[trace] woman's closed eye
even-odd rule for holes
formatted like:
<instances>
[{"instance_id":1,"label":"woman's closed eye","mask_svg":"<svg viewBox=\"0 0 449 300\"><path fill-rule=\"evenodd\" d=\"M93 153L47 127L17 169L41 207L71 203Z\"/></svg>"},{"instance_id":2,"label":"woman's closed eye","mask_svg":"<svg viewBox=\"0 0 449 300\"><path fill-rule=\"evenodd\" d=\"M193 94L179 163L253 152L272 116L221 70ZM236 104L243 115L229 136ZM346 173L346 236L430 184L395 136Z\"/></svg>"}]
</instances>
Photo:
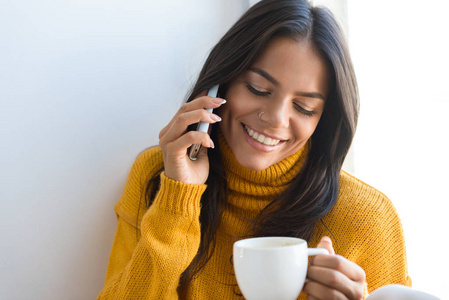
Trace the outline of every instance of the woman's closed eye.
<instances>
[{"instance_id":1,"label":"woman's closed eye","mask_svg":"<svg viewBox=\"0 0 449 300\"><path fill-rule=\"evenodd\" d=\"M249 84L246 85L246 86L249 91L254 95L262 97L271 95L271 92L263 92L258 90L251 85ZM300 105L296 103L293 104L296 110L306 116L311 117L315 114L315 111L311 111L304 108Z\"/></svg>"},{"instance_id":2,"label":"woman's closed eye","mask_svg":"<svg viewBox=\"0 0 449 300\"><path fill-rule=\"evenodd\" d=\"M246 86L249 91L253 94L257 96L267 96L271 95L271 92L263 92L258 90L249 84L246 85Z\"/></svg>"},{"instance_id":3,"label":"woman's closed eye","mask_svg":"<svg viewBox=\"0 0 449 300\"><path fill-rule=\"evenodd\" d=\"M294 106L296 110L305 115L309 117L312 117L317 112L313 111L307 110L303 108L303 107L296 103L294 103Z\"/></svg>"}]
</instances>

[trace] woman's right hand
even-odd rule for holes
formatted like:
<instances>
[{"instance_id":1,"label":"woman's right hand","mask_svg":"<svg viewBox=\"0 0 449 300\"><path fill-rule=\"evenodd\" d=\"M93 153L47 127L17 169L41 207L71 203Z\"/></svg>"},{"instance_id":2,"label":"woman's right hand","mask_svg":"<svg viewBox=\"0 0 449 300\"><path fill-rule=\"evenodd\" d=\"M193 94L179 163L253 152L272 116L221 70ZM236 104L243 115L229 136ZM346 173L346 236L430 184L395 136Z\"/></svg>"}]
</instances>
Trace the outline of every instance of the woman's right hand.
<instances>
[{"instance_id":1,"label":"woman's right hand","mask_svg":"<svg viewBox=\"0 0 449 300\"><path fill-rule=\"evenodd\" d=\"M187 127L200 121L206 122L212 124L222 120L219 116L204 110L209 108L216 109L226 102L224 99L206 96L207 91L204 91L195 99L190 102L183 104L167 126L162 129L159 134L159 144L162 150L164 162L165 175L174 180L186 183L201 184L205 183L209 173L209 165L206 148L214 148L214 144L208 133L196 131L187 131ZM198 155L197 160L193 161L189 159L187 149L194 144L200 144L203 146Z\"/></svg>"}]
</instances>

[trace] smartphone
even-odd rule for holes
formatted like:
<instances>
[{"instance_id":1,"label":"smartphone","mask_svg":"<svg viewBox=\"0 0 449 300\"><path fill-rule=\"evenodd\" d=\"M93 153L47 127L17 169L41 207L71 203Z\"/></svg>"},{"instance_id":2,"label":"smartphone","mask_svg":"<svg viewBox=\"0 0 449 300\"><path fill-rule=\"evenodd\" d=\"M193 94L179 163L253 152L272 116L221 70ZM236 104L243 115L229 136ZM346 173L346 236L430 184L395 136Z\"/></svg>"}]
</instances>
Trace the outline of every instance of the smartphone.
<instances>
[{"instance_id":1,"label":"smartphone","mask_svg":"<svg viewBox=\"0 0 449 300\"><path fill-rule=\"evenodd\" d=\"M189 158L193 161L197 159L198 154L201 148L201 144L195 144L191 146L189 154ZM197 126L196 131L207 132L208 132L209 127L210 123L200 121ZM209 90L207 95L213 97L217 97L218 93L219 85L216 85L209 89ZM205 109L211 113L212 113L213 109Z\"/></svg>"}]
</instances>

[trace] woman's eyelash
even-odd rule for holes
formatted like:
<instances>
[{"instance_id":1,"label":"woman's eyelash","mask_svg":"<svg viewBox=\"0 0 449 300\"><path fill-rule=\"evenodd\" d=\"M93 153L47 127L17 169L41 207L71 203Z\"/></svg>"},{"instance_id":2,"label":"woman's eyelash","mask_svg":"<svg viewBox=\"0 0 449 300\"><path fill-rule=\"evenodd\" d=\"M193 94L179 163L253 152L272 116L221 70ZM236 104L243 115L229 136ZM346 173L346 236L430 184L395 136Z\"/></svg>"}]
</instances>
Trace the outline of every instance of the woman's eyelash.
<instances>
[{"instance_id":1,"label":"woman's eyelash","mask_svg":"<svg viewBox=\"0 0 449 300\"><path fill-rule=\"evenodd\" d=\"M256 89L249 84L246 85L246 86L248 90L252 93L257 96L267 96L271 94L270 92L262 92ZM305 116L312 117L315 113L314 111L310 111L305 109L299 105L295 103L294 105L296 110L305 115Z\"/></svg>"},{"instance_id":2,"label":"woman's eyelash","mask_svg":"<svg viewBox=\"0 0 449 300\"><path fill-rule=\"evenodd\" d=\"M256 95L257 96L267 96L271 94L270 92L262 92L256 89L249 84L246 85L246 86L250 92Z\"/></svg>"},{"instance_id":3,"label":"woman's eyelash","mask_svg":"<svg viewBox=\"0 0 449 300\"><path fill-rule=\"evenodd\" d=\"M314 111L310 111L303 108L299 105L298 104L294 104L295 108L301 113L309 117L312 117L315 113Z\"/></svg>"}]
</instances>

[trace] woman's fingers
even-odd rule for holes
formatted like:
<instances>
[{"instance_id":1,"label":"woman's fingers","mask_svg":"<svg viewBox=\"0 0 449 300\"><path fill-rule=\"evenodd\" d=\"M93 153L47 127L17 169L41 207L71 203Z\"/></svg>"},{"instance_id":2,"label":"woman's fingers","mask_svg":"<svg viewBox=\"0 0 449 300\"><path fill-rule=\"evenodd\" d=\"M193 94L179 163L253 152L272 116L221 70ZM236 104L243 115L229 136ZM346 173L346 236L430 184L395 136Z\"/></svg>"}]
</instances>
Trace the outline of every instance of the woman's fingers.
<instances>
[{"instance_id":1,"label":"woman's fingers","mask_svg":"<svg viewBox=\"0 0 449 300\"><path fill-rule=\"evenodd\" d=\"M326 268L335 270L343 274L351 280L359 282L364 282L366 276L364 270L359 266L355 263L339 255L319 255L313 258L313 266Z\"/></svg>"},{"instance_id":2,"label":"woman's fingers","mask_svg":"<svg viewBox=\"0 0 449 300\"><path fill-rule=\"evenodd\" d=\"M353 262L339 255L335 255L331 239L325 235L321 240L317 247L327 249L331 255L317 255L311 260L311 264L308 269L307 276L310 280L304 287L304 291L311 296L311 299L363 299L365 278L366 276L364 270L359 266Z\"/></svg>"},{"instance_id":3,"label":"woman's fingers","mask_svg":"<svg viewBox=\"0 0 449 300\"><path fill-rule=\"evenodd\" d=\"M322 284L314 281L310 281L304 285L303 291L308 295L307 299L319 299L323 300L328 299L340 299L344 300L348 299L344 294L339 291L335 289L330 288L325 285Z\"/></svg>"},{"instance_id":4,"label":"woman's fingers","mask_svg":"<svg viewBox=\"0 0 449 300\"><path fill-rule=\"evenodd\" d=\"M335 292L331 292L330 290L338 291L337 295L340 293L344 295L349 299L361 299L363 296L363 282L351 280L351 279L341 272L327 267L320 267L315 265L309 267L308 273L308 277L311 281L322 285L326 287L326 289L323 289L323 293L325 293L329 296L335 295ZM332 299L332 297L325 297L324 299Z\"/></svg>"},{"instance_id":5,"label":"woman's fingers","mask_svg":"<svg viewBox=\"0 0 449 300\"><path fill-rule=\"evenodd\" d=\"M328 236L323 236L320 241L318 245L317 244L317 248L323 248L328 250L329 252L329 254L335 254L335 252L333 248L332 241Z\"/></svg>"},{"instance_id":6,"label":"woman's fingers","mask_svg":"<svg viewBox=\"0 0 449 300\"><path fill-rule=\"evenodd\" d=\"M210 137L207 133L203 132L195 131L190 131L183 135L179 138L167 144L166 147L167 152L173 153L173 154L177 153L181 157L185 156L185 149L189 147L193 144L200 144L204 147L209 148L213 148L214 144Z\"/></svg>"},{"instance_id":7,"label":"woman's fingers","mask_svg":"<svg viewBox=\"0 0 449 300\"><path fill-rule=\"evenodd\" d=\"M329 299L335 296L338 300L340 294L344 295L348 299L362 299L364 290L363 285L365 281L365 272L360 266L339 255L317 255L313 260L311 265L308 269L307 276L311 281L305 286L305 292L309 292L315 297L319 299ZM318 287L318 283L320 286L320 291L316 290ZM315 284L308 285L313 282ZM319 298L325 296L324 298Z\"/></svg>"},{"instance_id":8,"label":"woman's fingers","mask_svg":"<svg viewBox=\"0 0 449 300\"><path fill-rule=\"evenodd\" d=\"M179 138L186 133L186 130L189 125L197 123L201 121L209 123L215 123L221 121L221 119L218 115L211 113L204 109L200 109L198 110L190 111L183 113L179 114L176 119L172 122L171 126L166 131L164 135L160 139L160 143L162 147L165 143L169 143Z\"/></svg>"},{"instance_id":9,"label":"woman's fingers","mask_svg":"<svg viewBox=\"0 0 449 300\"><path fill-rule=\"evenodd\" d=\"M182 182L199 184L205 182L208 176L209 171L207 155L206 152L207 148L215 146L207 133L196 131L190 131L179 138L167 144L163 150L165 170L165 175L174 180ZM200 144L204 146L201 150L197 160L193 164L186 156L186 148L193 144Z\"/></svg>"},{"instance_id":10,"label":"woman's fingers","mask_svg":"<svg viewBox=\"0 0 449 300\"><path fill-rule=\"evenodd\" d=\"M159 140L163 137L172 126L175 121L179 118L179 116L185 113L196 110L214 109L219 107L227 101L221 98L216 98L208 96L204 96L206 92L203 91L204 95L190 102L183 104L174 116L167 126L162 129L159 134Z\"/></svg>"},{"instance_id":11,"label":"woman's fingers","mask_svg":"<svg viewBox=\"0 0 449 300\"><path fill-rule=\"evenodd\" d=\"M189 183L200 184L206 182L209 172L209 163L207 157L207 148L213 148L214 144L208 133L199 131L187 131L189 126L198 122L215 123L221 120L219 116L210 112L205 109L214 109L219 107L226 102L224 99L205 96L206 92L203 92L199 97L188 103L184 103L166 127L160 131L159 138L159 144L162 150L164 161L165 175L174 180ZM199 144L203 146L198 156L198 159L193 162L187 157L187 149L194 144Z\"/></svg>"},{"instance_id":12,"label":"woman's fingers","mask_svg":"<svg viewBox=\"0 0 449 300\"><path fill-rule=\"evenodd\" d=\"M171 125L183 108L185 108L184 106L188 104L186 102L177 112L168 124L160 131L159 135L159 139L161 139L164 134L165 136L166 131L171 127ZM205 90L198 94L198 97L202 97L207 95L207 91ZM189 103L190 103L196 101L194 100L190 102Z\"/></svg>"}]
</instances>

